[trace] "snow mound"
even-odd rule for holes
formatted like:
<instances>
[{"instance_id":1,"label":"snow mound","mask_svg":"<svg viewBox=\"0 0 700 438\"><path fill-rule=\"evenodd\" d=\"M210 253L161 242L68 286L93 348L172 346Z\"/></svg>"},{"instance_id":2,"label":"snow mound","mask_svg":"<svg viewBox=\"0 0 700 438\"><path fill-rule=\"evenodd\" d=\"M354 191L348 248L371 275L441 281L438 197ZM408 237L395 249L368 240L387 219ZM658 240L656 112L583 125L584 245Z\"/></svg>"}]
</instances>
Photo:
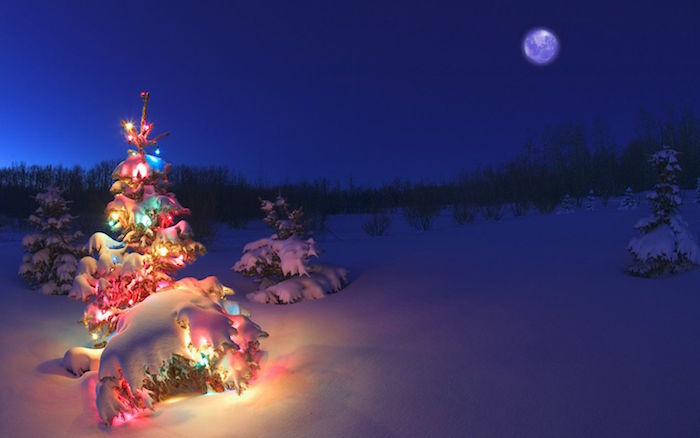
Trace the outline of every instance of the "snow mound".
<instances>
[{"instance_id":1,"label":"snow mound","mask_svg":"<svg viewBox=\"0 0 700 438\"><path fill-rule=\"evenodd\" d=\"M310 272L305 276L296 276L272 285L258 291L252 292L246 295L249 300L261 303L284 304L289 304L304 300L311 300L323 298L325 295L336 292L343 288L348 282L347 277L347 272L344 268L314 265L309 268Z\"/></svg>"},{"instance_id":2,"label":"snow mound","mask_svg":"<svg viewBox=\"0 0 700 438\"><path fill-rule=\"evenodd\" d=\"M276 235L273 236L256 240L245 245L241 259L235 263L233 269L237 272L241 272L260 275L266 275L265 269L271 266L279 266L281 276L308 275L309 266L308 261L310 257L318 257L318 249L313 239L302 240L296 237L292 237L280 241Z\"/></svg>"},{"instance_id":3,"label":"snow mound","mask_svg":"<svg viewBox=\"0 0 700 438\"><path fill-rule=\"evenodd\" d=\"M208 290L218 287L211 277L202 281L188 278L176 282L123 313L114 335L108 342L103 352L99 368L96 400L99 416L108 425L117 417L153 409L153 403L169 395L177 388L222 391L226 389L244 390L256 373L261 355L258 349L260 339L268 335L245 315L225 313L225 301L218 296L209 294ZM192 383L171 381L171 376L200 379Z\"/></svg>"},{"instance_id":4,"label":"snow mound","mask_svg":"<svg viewBox=\"0 0 700 438\"><path fill-rule=\"evenodd\" d=\"M73 347L66 352L62 361L62 364L68 371L77 376L81 376L85 372L98 369L103 349L97 349L81 347Z\"/></svg>"},{"instance_id":5,"label":"snow mound","mask_svg":"<svg viewBox=\"0 0 700 438\"><path fill-rule=\"evenodd\" d=\"M693 236L687 229L687 225L677 216L671 218L668 224L663 223L650 230L647 234L632 239L627 248L634 257L636 263L629 268L631 273L639 275L659 275L684 271L695 265L700 264L700 250ZM649 224L652 218L640 220L636 225L637 228L643 228Z\"/></svg>"}]
</instances>

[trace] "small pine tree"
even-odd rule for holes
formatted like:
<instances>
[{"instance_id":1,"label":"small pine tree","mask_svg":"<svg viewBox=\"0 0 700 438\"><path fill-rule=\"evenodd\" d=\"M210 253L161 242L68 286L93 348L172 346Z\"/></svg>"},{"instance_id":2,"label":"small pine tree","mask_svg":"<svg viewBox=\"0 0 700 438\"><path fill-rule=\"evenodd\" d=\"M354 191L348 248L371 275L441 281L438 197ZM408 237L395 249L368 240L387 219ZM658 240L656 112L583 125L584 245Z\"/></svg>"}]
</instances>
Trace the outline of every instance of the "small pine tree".
<instances>
[{"instance_id":1,"label":"small pine tree","mask_svg":"<svg viewBox=\"0 0 700 438\"><path fill-rule=\"evenodd\" d=\"M254 277L265 285L276 283L287 277L295 275L308 275L310 257L317 257L320 251L313 238L306 239L307 233L302 210L298 208L291 211L285 198L278 196L275 202L261 199L261 210L265 215L263 222L275 232L272 236L247 244L244 249L244 254L240 261L235 264L234 270L245 275Z\"/></svg>"},{"instance_id":2,"label":"small pine tree","mask_svg":"<svg viewBox=\"0 0 700 438\"><path fill-rule=\"evenodd\" d=\"M595 195L593 190L591 189L588 194L584 200L584 209L588 211L592 211L595 210L595 204L597 200L597 198Z\"/></svg>"},{"instance_id":3,"label":"small pine tree","mask_svg":"<svg viewBox=\"0 0 700 438\"><path fill-rule=\"evenodd\" d=\"M301 209L290 210L286 200L279 195L275 202L261 199L261 210L265 215L264 222L276 233L269 237L263 238L245 245L242 256L231 269L244 275L253 277L260 285L259 290L246 295L251 300L264 303L287 304L303 300L318 299L329 293L337 292L347 284L347 273L346 269L311 264L311 258L317 257L320 251L313 238L308 237Z\"/></svg>"},{"instance_id":4,"label":"small pine tree","mask_svg":"<svg viewBox=\"0 0 700 438\"><path fill-rule=\"evenodd\" d=\"M653 215L637 222L635 228L641 232L642 236L632 239L628 245L628 249L634 258L634 263L627 269L631 274L648 277L658 275L681 272L700 262L700 251L691 233L687 230L687 226L678 213L682 201L680 190L677 184L677 175L681 170L677 157L677 151L665 146L661 150L652 155L650 162L658 176L658 181L653 190L647 196Z\"/></svg>"},{"instance_id":5,"label":"small pine tree","mask_svg":"<svg viewBox=\"0 0 700 438\"><path fill-rule=\"evenodd\" d=\"M575 206L575 201L569 196L568 192L564 197L561 202L557 208L556 214L569 214L574 212Z\"/></svg>"},{"instance_id":6,"label":"small pine tree","mask_svg":"<svg viewBox=\"0 0 700 438\"><path fill-rule=\"evenodd\" d=\"M296 235L303 238L307 233L307 227L308 223L303 219L303 210L298 208L291 211L286 199L282 196L278 196L274 203L270 201L261 199L261 211L265 214L264 223L274 230L280 240L284 240Z\"/></svg>"},{"instance_id":7,"label":"small pine tree","mask_svg":"<svg viewBox=\"0 0 700 438\"><path fill-rule=\"evenodd\" d=\"M630 186L625 191L618 207L618 210L626 210L637 209L638 205L636 198Z\"/></svg>"},{"instance_id":8,"label":"small pine tree","mask_svg":"<svg viewBox=\"0 0 700 438\"><path fill-rule=\"evenodd\" d=\"M77 265L77 257L81 256L81 251L73 244L74 240L80 236L80 232L72 232L70 224L75 217L70 214L67 201L63 198L59 189L55 187L49 187L45 192L37 194L35 198L39 205L33 214L27 219L39 232L24 236L22 243L25 253L20 267L19 274L34 286L41 287L43 292L47 294L67 294L71 288Z\"/></svg>"}]
</instances>

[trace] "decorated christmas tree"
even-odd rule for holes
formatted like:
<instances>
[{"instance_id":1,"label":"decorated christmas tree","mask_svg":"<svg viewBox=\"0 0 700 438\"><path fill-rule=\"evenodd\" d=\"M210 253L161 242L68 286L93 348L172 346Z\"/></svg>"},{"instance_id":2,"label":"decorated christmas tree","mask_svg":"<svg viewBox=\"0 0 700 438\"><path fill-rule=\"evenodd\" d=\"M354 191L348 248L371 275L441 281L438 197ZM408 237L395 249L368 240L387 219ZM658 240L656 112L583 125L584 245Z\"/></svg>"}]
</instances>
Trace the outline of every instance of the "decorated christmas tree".
<instances>
[{"instance_id":1,"label":"decorated christmas tree","mask_svg":"<svg viewBox=\"0 0 700 438\"><path fill-rule=\"evenodd\" d=\"M167 192L169 165L159 157L157 141L168 135L167 133L149 139L154 126L147 119L149 92L142 93L143 107L140 123L136 125L132 122L122 121L126 141L136 149L129 150L127 158L118 165L112 175L115 181L110 189L115 198L107 205L106 212L109 227L117 236L116 240L103 233L96 233L89 239L88 248L91 255L82 259L70 295L90 302L83 318L83 322L92 334L94 339L102 341L115 330L120 315L125 310L172 283L175 272L205 252L203 245L195 241L188 223L178 218L189 213L177 200L174 194ZM153 156L145 151L150 148L156 148Z\"/></svg>"},{"instance_id":2,"label":"decorated christmas tree","mask_svg":"<svg viewBox=\"0 0 700 438\"><path fill-rule=\"evenodd\" d=\"M264 222L275 232L272 236L249 243L244 248L242 258L234 265L233 270L248 276L255 277L260 286L258 291L250 293L246 296L253 301L278 304L287 304L299 301L321 298L327 294L336 292L343 288L347 282L347 270L340 268L310 264L310 258L318 256L320 251L314 239L308 235L303 217L303 211L299 209L290 210L286 200L280 196L275 201L261 200L261 210L265 215Z\"/></svg>"},{"instance_id":3,"label":"decorated christmas tree","mask_svg":"<svg viewBox=\"0 0 700 438\"><path fill-rule=\"evenodd\" d=\"M636 209L638 205L637 200L631 188L627 187L625 191L618 207L618 210L625 210Z\"/></svg>"},{"instance_id":4,"label":"decorated christmas tree","mask_svg":"<svg viewBox=\"0 0 700 438\"><path fill-rule=\"evenodd\" d=\"M259 340L267 336L236 303L226 298L234 292L220 283L216 277L174 279L175 272L204 252L204 247L193 239L189 224L177 217L189 213L167 189L168 165L158 157L146 153L147 147L157 147L156 141L164 135L149 140L152 125L145 119L149 93L142 93L144 104L141 122L138 131L131 122L123 122L127 141L136 147L112 174L115 180L111 190L115 198L106 208L109 226L119 236L115 239L103 233L95 233L87 244L92 257L82 258L71 292L73 296L90 301L82 320L103 349L71 348L64 354L63 365L77 376L88 370L98 370L95 398L98 415L109 426L117 419L125 421L145 411L154 409L154 403L182 393L234 390L241 394L256 375L262 354L259 348Z\"/></svg>"},{"instance_id":5,"label":"decorated christmas tree","mask_svg":"<svg viewBox=\"0 0 700 438\"><path fill-rule=\"evenodd\" d=\"M19 273L24 278L34 286L40 287L45 294L67 294L71 288L76 271L77 259L81 254L81 250L74 245L73 241L80 236L80 232L72 232L70 225L74 217L70 213L67 201L63 199L60 189L53 187L48 187L45 192L37 194L35 198L39 205L35 212L28 219L29 223L37 229L36 233L26 235L22 240L22 244L25 251Z\"/></svg>"},{"instance_id":6,"label":"decorated christmas tree","mask_svg":"<svg viewBox=\"0 0 700 438\"><path fill-rule=\"evenodd\" d=\"M628 269L630 273L646 277L678 272L686 270L700 262L700 251L691 233L687 230L687 226L678 213L682 201L680 190L677 184L677 175L681 170L677 157L677 152L665 145L661 150L652 155L650 162L658 176L658 181L654 188L647 196L653 216L639 220L635 226L643 235L633 239L628 244L628 249L634 258L634 262Z\"/></svg>"}]
</instances>

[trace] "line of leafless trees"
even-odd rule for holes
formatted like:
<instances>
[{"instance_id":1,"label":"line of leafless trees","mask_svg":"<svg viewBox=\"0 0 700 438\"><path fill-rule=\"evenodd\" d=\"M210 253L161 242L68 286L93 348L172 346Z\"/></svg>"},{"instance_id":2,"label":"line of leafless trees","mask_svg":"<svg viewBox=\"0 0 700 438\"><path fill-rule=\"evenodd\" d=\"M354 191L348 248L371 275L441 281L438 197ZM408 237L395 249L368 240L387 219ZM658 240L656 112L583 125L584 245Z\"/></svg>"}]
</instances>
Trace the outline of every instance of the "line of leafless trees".
<instances>
[{"instance_id":1,"label":"line of leafless trees","mask_svg":"<svg viewBox=\"0 0 700 438\"><path fill-rule=\"evenodd\" d=\"M214 223L223 222L239 227L259 217L259 198L271 198L281 193L294 205L302 206L317 228L323 228L327 215L341 213L371 213L375 216L372 232L381 234L386 227L384 213L401 208L409 222L422 229L429 228L434 217L444 208L451 207L458 223L470 223L479 207L487 219L498 220L506 208L518 217L533 207L543 212L551 212L566 193L579 201L592 189L605 203L609 197L622 194L628 185L635 191L647 190L655 183L647 157L665 143L679 150L683 171L680 182L683 188L695 187L700 171L700 121L689 110L659 118L646 111L640 111L634 136L624 145L616 144L607 126L601 121L588 127L576 122L549 127L541 135L529 139L515 159L504 165L483 168L456 176L452 181L441 183L413 182L401 179L379 187L361 187L327 179L290 184L272 185L253 184L223 167L174 166L170 174L171 188L182 204L192 209L190 221L199 235L209 234ZM110 198L111 173L117 162L104 161L89 169L18 164L0 169L0 214L5 220L26 218L35 207L32 195L50 184L64 188L66 198L71 200L74 214L79 216L79 225L89 233L103 227L103 210Z\"/></svg>"}]
</instances>

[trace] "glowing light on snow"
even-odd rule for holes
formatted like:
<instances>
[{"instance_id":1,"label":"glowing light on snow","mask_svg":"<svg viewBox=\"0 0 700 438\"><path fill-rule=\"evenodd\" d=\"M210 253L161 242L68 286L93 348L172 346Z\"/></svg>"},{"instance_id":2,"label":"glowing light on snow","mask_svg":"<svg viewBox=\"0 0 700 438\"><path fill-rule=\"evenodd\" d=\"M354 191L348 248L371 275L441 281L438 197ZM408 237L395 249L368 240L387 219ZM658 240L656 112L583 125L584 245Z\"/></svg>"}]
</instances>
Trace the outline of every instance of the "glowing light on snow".
<instances>
[{"instance_id":1,"label":"glowing light on snow","mask_svg":"<svg viewBox=\"0 0 700 438\"><path fill-rule=\"evenodd\" d=\"M222 306L225 310L227 314L232 315L236 315L240 314L240 307L238 303L233 301L226 300L222 302Z\"/></svg>"},{"instance_id":2,"label":"glowing light on snow","mask_svg":"<svg viewBox=\"0 0 700 438\"><path fill-rule=\"evenodd\" d=\"M107 319L112 315L112 311L110 310L103 312L100 310L98 310L96 314L96 319L99 321L103 321Z\"/></svg>"},{"instance_id":3,"label":"glowing light on snow","mask_svg":"<svg viewBox=\"0 0 700 438\"><path fill-rule=\"evenodd\" d=\"M151 218L147 215L139 215L136 222L146 227L150 227L152 223L152 222Z\"/></svg>"}]
</instances>

